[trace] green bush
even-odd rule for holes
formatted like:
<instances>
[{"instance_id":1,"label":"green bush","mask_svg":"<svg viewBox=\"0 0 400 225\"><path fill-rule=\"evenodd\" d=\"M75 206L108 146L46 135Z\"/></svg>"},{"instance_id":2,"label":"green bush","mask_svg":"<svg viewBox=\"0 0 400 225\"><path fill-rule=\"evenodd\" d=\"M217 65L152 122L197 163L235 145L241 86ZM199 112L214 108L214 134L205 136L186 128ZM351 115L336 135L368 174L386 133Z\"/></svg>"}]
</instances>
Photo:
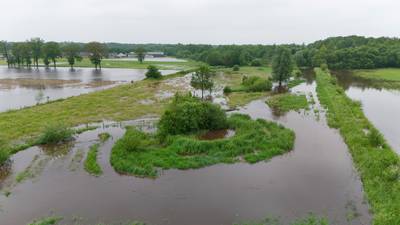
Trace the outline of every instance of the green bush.
<instances>
[{"instance_id":1,"label":"green bush","mask_svg":"<svg viewBox=\"0 0 400 225\"><path fill-rule=\"evenodd\" d=\"M65 125L61 123L54 123L56 124L51 124L45 127L44 131L43 132L39 137L37 143L38 144L57 144L57 143L71 140L73 137L74 131Z\"/></svg>"},{"instance_id":2,"label":"green bush","mask_svg":"<svg viewBox=\"0 0 400 225\"><path fill-rule=\"evenodd\" d=\"M272 88L272 82L268 80L257 77L256 76L248 77L244 76L242 80L242 84L247 92L253 92L270 91Z\"/></svg>"},{"instance_id":3,"label":"green bush","mask_svg":"<svg viewBox=\"0 0 400 225\"><path fill-rule=\"evenodd\" d=\"M149 139L148 135L133 128L131 128L127 130L127 134L122 138L120 139L121 145L123 148L129 152L137 152L144 151L148 146L152 144L152 143Z\"/></svg>"},{"instance_id":4,"label":"green bush","mask_svg":"<svg viewBox=\"0 0 400 225\"><path fill-rule=\"evenodd\" d=\"M262 63L260 59L254 59L253 61L252 59L251 66L257 67L262 65Z\"/></svg>"},{"instance_id":5,"label":"green bush","mask_svg":"<svg viewBox=\"0 0 400 225\"><path fill-rule=\"evenodd\" d=\"M176 95L173 101L162 116L159 123L159 132L161 136L194 133L204 130L212 130L221 129L226 127L226 113L217 105L204 101L198 99L189 95L184 96L180 95Z\"/></svg>"},{"instance_id":6,"label":"green bush","mask_svg":"<svg viewBox=\"0 0 400 225\"><path fill-rule=\"evenodd\" d=\"M240 69L239 65L234 65L233 67L233 71L239 71Z\"/></svg>"},{"instance_id":7,"label":"green bush","mask_svg":"<svg viewBox=\"0 0 400 225\"><path fill-rule=\"evenodd\" d=\"M146 78L158 79L162 77L162 74L161 73L156 66L152 65L149 65L147 69L148 69L148 70L145 75L146 75Z\"/></svg>"},{"instance_id":8,"label":"green bush","mask_svg":"<svg viewBox=\"0 0 400 225\"><path fill-rule=\"evenodd\" d=\"M226 94L232 93L232 88L229 86L225 86L223 90L223 93Z\"/></svg>"}]
</instances>

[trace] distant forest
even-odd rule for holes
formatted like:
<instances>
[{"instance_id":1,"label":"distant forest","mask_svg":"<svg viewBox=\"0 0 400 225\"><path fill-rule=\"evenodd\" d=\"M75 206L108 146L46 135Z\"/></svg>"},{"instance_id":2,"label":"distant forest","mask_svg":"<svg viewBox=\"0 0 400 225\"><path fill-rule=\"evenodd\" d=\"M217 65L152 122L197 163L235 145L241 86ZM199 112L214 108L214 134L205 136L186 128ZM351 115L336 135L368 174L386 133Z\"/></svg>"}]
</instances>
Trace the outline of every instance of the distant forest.
<instances>
[{"instance_id":1,"label":"distant forest","mask_svg":"<svg viewBox=\"0 0 400 225\"><path fill-rule=\"evenodd\" d=\"M333 37L322 40L306 45L291 44L285 45L214 45L192 44L134 44L112 43L105 43L109 53L127 53L142 48L146 51L163 51L166 55L171 56L205 62L213 66L224 66L231 67L235 65L243 66L248 65L256 66L270 64L271 61L278 48L283 47L289 48L298 67L317 67L323 64L327 64L330 69L365 69L389 67L400 67L400 39L383 37L379 38L368 38L360 36L348 36L344 37ZM60 43L61 46L66 43ZM77 43L83 46L83 43ZM7 43L11 45L14 43Z\"/></svg>"},{"instance_id":2,"label":"distant forest","mask_svg":"<svg viewBox=\"0 0 400 225\"><path fill-rule=\"evenodd\" d=\"M383 37L379 38L368 38L360 36L347 36L345 37L332 37L306 45L299 45L295 44L285 45L221 45L217 46L209 45L196 45L190 44L186 45L180 44L172 45L154 44L138 45L110 43L107 44L111 52L127 52L139 47L143 47L148 51L163 51L168 55L180 58L186 58L205 62L213 66L256 65L270 63L278 47L284 46L290 49L298 66L301 67L316 67L326 63L332 69L363 69L393 67L400 67L400 39Z\"/></svg>"}]
</instances>

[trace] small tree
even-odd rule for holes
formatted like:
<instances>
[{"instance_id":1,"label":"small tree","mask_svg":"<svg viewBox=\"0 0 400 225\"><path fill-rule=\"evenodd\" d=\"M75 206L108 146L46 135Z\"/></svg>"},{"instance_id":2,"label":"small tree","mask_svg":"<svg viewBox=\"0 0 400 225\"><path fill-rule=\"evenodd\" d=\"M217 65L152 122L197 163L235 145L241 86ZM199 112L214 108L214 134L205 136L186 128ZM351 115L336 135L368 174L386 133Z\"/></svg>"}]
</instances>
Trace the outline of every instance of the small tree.
<instances>
[{"instance_id":1,"label":"small tree","mask_svg":"<svg viewBox=\"0 0 400 225\"><path fill-rule=\"evenodd\" d=\"M202 90L201 91L201 98L204 99L204 92L205 90L209 90L211 95L211 92L214 85L213 80L212 82L212 77L214 74L210 69L208 66L203 65L192 75L191 84L194 88Z\"/></svg>"},{"instance_id":2,"label":"small tree","mask_svg":"<svg viewBox=\"0 0 400 225\"><path fill-rule=\"evenodd\" d=\"M5 41L0 41L1 46L0 47L0 53L1 51L4 55L6 59L8 67L10 67L12 63L10 57L8 50L8 43Z\"/></svg>"},{"instance_id":3,"label":"small tree","mask_svg":"<svg viewBox=\"0 0 400 225\"><path fill-rule=\"evenodd\" d=\"M144 62L146 52L145 49L140 47L141 48L137 48L135 51L136 54L139 62L142 63L143 63L143 60Z\"/></svg>"},{"instance_id":4,"label":"small tree","mask_svg":"<svg viewBox=\"0 0 400 225\"><path fill-rule=\"evenodd\" d=\"M42 48L44 61L46 65L47 67L46 61L48 64L50 59L53 63L53 67L56 68L56 62L57 58L61 57L62 55L61 49L58 43L56 42L48 42L43 45L43 50Z\"/></svg>"},{"instance_id":5,"label":"small tree","mask_svg":"<svg viewBox=\"0 0 400 225\"><path fill-rule=\"evenodd\" d=\"M82 59L82 57L80 55L81 47L79 44L73 43L67 43L63 48L63 55L66 57L69 64L72 70L75 63L75 61L81 61Z\"/></svg>"},{"instance_id":6,"label":"small tree","mask_svg":"<svg viewBox=\"0 0 400 225\"><path fill-rule=\"evenodd\" d=\"M158 79L162 77L162 74L161 73L156 66L153 65L149 65L148 67L148 71L146 73L146 78L149 78Z\"/></svg>"},{"instance_id":7,"label":"small tree","mask_svg":"<svg viewBox=\"0 0 400 225\"><path fill-rule=\"evenodd\" d=\"M101 69L101 60L107 56L107 46L98 42L91 42L87 44L86 43L85 49L86 47L86 50L89 54L89 58L93 65L94 64L95 66L96 71L98 67Z\"/></svg>"},{"instance_id":8,"label":"small tree","mask_svg":"<svg viewBox=\"0 0 400 225\"><path fill-rule=\"evenodd\" d=\"M289 49L285 47L280 47L282 48L279 48L273 60L272 67L272 74L273 80L278 81L279 83L279 87L281 87L283 82L287 81L290 77L292 73L293 69L293 62L291 53Z\"/></svg>"}]
</instances>

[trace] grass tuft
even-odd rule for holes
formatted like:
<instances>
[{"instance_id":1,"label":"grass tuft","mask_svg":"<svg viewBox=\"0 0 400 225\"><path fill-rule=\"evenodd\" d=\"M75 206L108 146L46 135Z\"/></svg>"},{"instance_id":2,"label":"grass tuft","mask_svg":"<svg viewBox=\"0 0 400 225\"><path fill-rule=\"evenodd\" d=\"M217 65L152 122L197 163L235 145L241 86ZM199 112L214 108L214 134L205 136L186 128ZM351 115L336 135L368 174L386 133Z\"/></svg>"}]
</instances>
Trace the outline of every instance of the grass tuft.
<instances>
[{"instance_id":1,"label":"grass tuft","mask_svg":"<svg viewBox=\"0 0 400 225\"><path fill-rule=\"evenodd\" d=\"M55 144L71 140L73 137L74 131L69 128L65 125L60 123L54 123L56 124L51 124L45 127L45 128L42 133L39 137L37 141L37 144Z\"/></svg>"},{"instance_id":2,"label":"grass tuft","mask_svg":"<svg viewBox=\"0 0 400 225\"><path fill-rule=\"evenodd\" d=\"M99 176L102 174L102 170L100 166L97 161L98 150L99 148L99 144L95 144L91 146L89 150L86 158L84 163L84 167L87 172L95 176Z\"/></svg>"}]
</instances>

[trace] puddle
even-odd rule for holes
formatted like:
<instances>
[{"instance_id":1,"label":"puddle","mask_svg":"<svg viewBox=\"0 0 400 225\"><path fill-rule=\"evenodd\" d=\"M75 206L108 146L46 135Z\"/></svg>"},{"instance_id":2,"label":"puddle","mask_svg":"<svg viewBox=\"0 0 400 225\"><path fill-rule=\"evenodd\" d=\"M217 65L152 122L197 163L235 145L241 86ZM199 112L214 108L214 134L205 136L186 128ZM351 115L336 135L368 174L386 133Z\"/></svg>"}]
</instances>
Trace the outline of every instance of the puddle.
<instances>
[{"instance_id":1,"label":"puddle","mask_svg":"<svg viewBox=\"0 0 400 225\"><path fill-rule=\"evenodd\" d=\"M351 157L339 133L327 126L322 112L320 121L313 112L290 112L280 118L274 115L262 99L252 102L236 112L249 114L253 118L261 118L276 121L295 131L296 137L294 150L287 154L273 158L267 162L260 162L256 164L239 163L233 164L220 164L196 170L164 170L158 179L149 179L118 175L108 162L112 145L124 134L124 126L139 126L143 131L154 132L157 118L151 117L144 120L129 121L122 123L105 122L96 125L97 129L88 131L79 135L69 150L58 155L36 147L18 153L12 157L13 162L10 175L3 184L15 179L15 175L27 168L35 156L50 158L41 172L33 179L25 180L10 188L10 196L0 195L0 203L3 209L0 213L0 224L15 225L25 224L33 219L47 215L52 212L67 219L64 224L74 223L67 218L83 218L80 224L90 224L126 221L142 221L152 224L196 225L201 224L231 224L235 222L260 220L268 216L280 217L286 222L305 216L310 212L329 218L333 225L367 225L372 222L363 195L361 182L352 164ZM111 134L112 138L100 145L98 161L104 173L99 177L93 177L83 170L83 161L90 146L98 142L98 134L105 132ZM301 84L293 90L315 95L315 82L309 84ZM317 100L314 107L320 107ZM348 214L353 215L349 222Z\"/></svg>"},{"instance_id":2,"label":"puddle","mask_svg":"<svg viewBox=\"0 0 400 225\"><path fill-rule=\"evenodd\" d=\"M49 69L43 68L36 69L14 68L8 68L5 66L0 66L0 112L30 106L48 101L60 99L100 90L107 88L113 87L118 84L141 80L145 78L146 69L117 69L103 68L101 71L90 68L77 68L73 70L66 68ZM165 75L177 72L176 70L160 70L163 75Z\"/></svg>"},{"instance_id":3,"label":"puddle","mask_svg":"<svg viewBox=\"0 0 400 225\"><path fill-rule=\"evenodd\" d=\"M335 72L335 74L338 79L339 84L345 89L347 96L354 100L360 101L365 115L372 123L375 126L382 132L391 147L400 155L400 126L398 126L398 118L400 114L400 90L390 90L385 88L379 87L379 81L368 80L353 76L351 72Z\"/></svg>"}]
</instances>

